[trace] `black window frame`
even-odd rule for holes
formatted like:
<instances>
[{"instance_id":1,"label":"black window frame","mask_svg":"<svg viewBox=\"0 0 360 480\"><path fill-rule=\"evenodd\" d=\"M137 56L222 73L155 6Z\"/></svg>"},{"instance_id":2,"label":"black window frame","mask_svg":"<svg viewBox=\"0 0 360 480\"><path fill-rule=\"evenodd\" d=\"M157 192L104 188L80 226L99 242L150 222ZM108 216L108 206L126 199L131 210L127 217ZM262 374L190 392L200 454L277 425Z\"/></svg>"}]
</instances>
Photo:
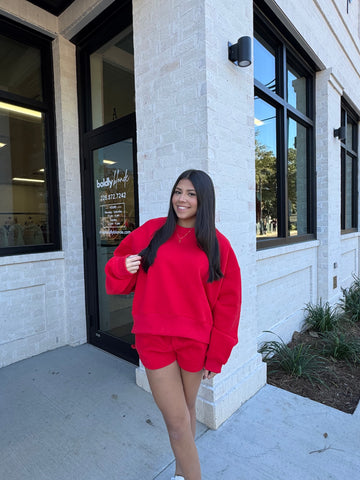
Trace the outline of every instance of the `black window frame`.
<instances>
[{"instance_id":1,"label":"black window frame","mask_svg":"<svg viewBox=\"0 0 360 480\"><path fill-rule=\"evenodd\" d=\"M315 72L319 69L292 35L286 29L263 0L254 0L254 36L258 35L275 49L276 88L269 88L254 78L254 96L268 103L277 110L277 130L276 134L277 146L277 186L278 237L256 238L257 250L307 241L316 239L316 198L315 131ZM307 128L308 137L307 142L307 234L290 236L288 230L287 154L288 148L288 119L292 119ZM287 67L289 63L306 77L307 101L306 115L294 107L286 100L287 76Z\"/></svg>"},{"instance_id":2,"label":"black window frame","mask_svg":"<svg viewBox=\"0 0 360 480\"><path fill-rule=\"evenodd\" d=\"M341 235L359 231L358 230L358 149L359 133L358 124L360 119L359 117L344 98L342 98L341 105L341 127L345 127L345 137L340 139L341 145L341 152L340 156L341 162L341 217L340 221L341 227ZM352 206L352 228L346 228L346 187L346 157L348 156L352 157L352 177L351 181L352 189L352 196L351 200ZM348 117L352 122L353 126L352 133L351 146L356 148L350 148L347 144L347 129Z\"/></svg>"},{"instance_id":3,"label":"black window frame","mask_svg":"<svg viewBox=\"0 0 360 480\"><path fill-rule=\"evenodd\" d=\"M21 255L61 250L60 210L59 205L58 168L56 141L55 103L54 98L54 78L53 69L52 38L0 15L0 34L12 40L26 44L39 49L41 58L42 101L35 100L16 94L0 90L0 101L35 110L40 111L44 114L44 129L45 145L44 149L46 182L47 188L47 211L50 242L37 245L31 245L0 247L0 257Z\"/></svg>"}]
</instances>

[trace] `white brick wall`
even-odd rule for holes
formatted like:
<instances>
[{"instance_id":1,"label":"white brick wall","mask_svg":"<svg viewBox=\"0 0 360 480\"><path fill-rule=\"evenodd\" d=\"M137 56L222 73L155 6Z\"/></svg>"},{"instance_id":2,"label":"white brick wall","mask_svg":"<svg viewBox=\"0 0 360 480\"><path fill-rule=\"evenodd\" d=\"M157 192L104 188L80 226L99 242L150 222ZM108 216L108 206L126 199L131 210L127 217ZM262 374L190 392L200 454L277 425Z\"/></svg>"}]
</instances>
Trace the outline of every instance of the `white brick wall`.
<instances>
[{"instance_id":1,"label":"white brick wall","mask_svg":"<svg viewBox=\"0 0 360 480\"><path fill-rule=\"evenodd\" d=\"M203 168L207 145L206 128L206 99L204 95L205 73L204 18L202 2L196 1L175 2L164 0L148 2L133 0L136 102L140 218L141 223L150 218L167 214L170 190L178 174L187 168Z\"/></svg>"},{"instance_id":2,"label":"white brick wall","mask_svg":"<svg viewBox=\"0 0 360 480\"><path fill-rule=\"evenodd\" d=\"M303 319L303 309L306 303L310 302L315 303L317 299L317 287L318 283L317 260L319 241L312 241L290 246L258 251L256 268L257 278L256 312L258 320L258 341L259 345L264 341L277 339L273 335L265 332L270 331L276 333L286 342L290 340L293 332L300 329Z\"/></svg>"},{"instance_id":3,"label":"white brick wall","mask_svg":"<svg viewBox=\"0 0 360 480\"><path fill-rule=\"evenodd\" d=\"M47 34L52 37L54 37L58 28L58 18L31 3L24 0L12 0L11 2L8 0L0 0L0 14L25 25L29 27Z\"/></svg>"},{"instance_id":4,"label":"white brick wall","mask_svg":"<svg viewBox=\"0 0 360 480\"><path fill-rule=\"evenodd\" d=\"M284 15L286 24L296 37L301 37L304 47L314 59L318 58L325 68L331 68L334 75L357 107L360 108L360 92L358 88L354 88L360 79L359 20L360 5L358 1L353 1L349 7L349 14L346 13L346 1L340 0L323 0L300 2L285 0L266 0L271 6L275 5L274 10L279 12L279 16Z\"/></svg>"},{"instance_id":5,"label":"white brick wall","mask_svg":"<svg viewBox=\"0 0 360 480\"><path fill-rule=\"evenodd\" d=\"M75 0L58 18L58 31L64 38L69 40L90 22L96 18L103 10L116 0Z\"/></svg>"},{"instance_id":6,"label":"white brick wall","mask_svg":"<svg viewBox=\"0 0 360 480\"><path fill-rule=\"evenodd\" d=\"M318 153L317 160L318 197L321 201L318 210L318 237L320 241L319 254L319 271L318 298L331 301L337 300L340 293L340 279L338 279L338 288L333 290L333 277L339 273L334 270L334 263L340 265L341 233L340 216L341 208L340 185L341 176L340 143L333 135L333 125L340 124L341 95L342 91L341 87L332 73L332 69L328 69L317 76L317 91L325 94L317 99L317 109L319 113L319 122L327 123L327 128L322 129L321 133L316 137L319 144L316 148Z\"/></svg>"},{"instance_id":7,"label":"white brick wall","mask_svg":"<svg viewBox=\"0 0 360 480\"><path fill-rule=\"evenodd\" d=\"M354 280L353 277L354 273L359 273L359 238L357 233L347 235L343 237L341 241L340 264L340 268L338 272L340 283L343 288L348 288Z\"/></svg>"},{"instance_id":8,"label":"white brick wall","mask_svg":"<svg viewBox=\"0 0 360 480\"><path fill-rule=\"evenodd\" d=\"M80 171L79 150L79 140L77 104L76 51L74 45L59 35L53 43L55 91L56 116L57 126L58 168L59 175L62 236L62 246L65 253L64 264L65 305L64 318L67 329L67 342L72 345L86 342L86 328L84 282L83 253L83 240Z\"/></svg>"},{"instance_id":9,"label":"white brick wall","mask_svg":"<svg viewBox=\"0 0 360 480\"><path fill-rule=\"evenodd\" d=\"M239 36L252 33L252 1L235 2L230 10L226 1L204 0L179 2L175 0L148 2L134 0L134 34L139 180L141 221L167 212L170 188L178 173L189 167L204 169L213 177L217 196L217 226L232 242L242 268L244 301L239 334L240 341L222 375L201 387L198 404L198 417L214 429L218 426L265 383L265 368L256 350L256 330L254 298L255 286L255 242L252 213L254 206L254 150L252 69L242 71L227 60L227 41L236 41ZM138 383L145 383L138 371ZM157 191L153 198L147 195L153 190Z\"/></svg>"},{"instance_id":10,"label":"white brick wall","mask_svg":"<svg viewBox=\"0 0 360 480\"><path fill-rule=\"evenodd\" d=\"M42 254L26 255L7 257L0 257L0 303L1 307L0 320L0 367L4 366L57 347L67 343L66 332L66 322L64 317L65 305L64 270L64 254L60 252Z\"/></svg>"},{"instance_id":11,"label":"white brick wall","mask_svg":"<svg viewBox=\"0 0 360 480\"><path fill-rule=\"evenodd\" d=\"M243 35L252 36L253 30L252 1L233 2L230 10L228 0L216 1L205 1L207 121L208 149L207 153L208 171L214 180L217 196L217 226L230 240L238 258L242 273L242 290L243 300L239 332L239 342L221 376L215 379L213 391L208 385L203 385L199 395L202 400L205 387L213 393L213 403L210 409L208 399L205 404L205 422L212 427L216 427L259 389L265 382L265 368L257 351L256 337L257 329L256 305L254 301L256 289L255 263L256 241L254 233L255 183L254 135L253 68L240 68L228 61L228 42L234 43Z\"/></svg>"}]
</instances>

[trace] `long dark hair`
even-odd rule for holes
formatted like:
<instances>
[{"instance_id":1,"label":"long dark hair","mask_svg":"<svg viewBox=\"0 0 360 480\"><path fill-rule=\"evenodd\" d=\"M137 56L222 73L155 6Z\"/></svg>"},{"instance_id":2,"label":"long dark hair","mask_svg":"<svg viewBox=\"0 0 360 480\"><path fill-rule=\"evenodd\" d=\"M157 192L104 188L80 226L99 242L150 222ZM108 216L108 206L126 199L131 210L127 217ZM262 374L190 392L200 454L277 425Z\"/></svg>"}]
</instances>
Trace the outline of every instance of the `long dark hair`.
<instances>
[{"instance_id":1,"label":"long dark hair","mask_svg":"<svg viewBox=\"0 0 360 480\"><path fill-rule=\"evenodd\" d=\"M197 197L197 208L195 224L195 233L198 246L206 253L209 263L209 273L208 282L220 279L223 275L220 265L220 254L218 241L216 237L215 220L215 192L212 180L206 173L200 170L191 169L183 172L176 181L171 191L170 202L167 219L164 225L158 230L155 233L147 248L140 252L142 259L142 267L146 273L155 260L158 248L164 243L173 235L178 219L172 204L172 197L179 182L183 179L187 179L191 181L195 189Z\"/></svg>"}]
</instances>

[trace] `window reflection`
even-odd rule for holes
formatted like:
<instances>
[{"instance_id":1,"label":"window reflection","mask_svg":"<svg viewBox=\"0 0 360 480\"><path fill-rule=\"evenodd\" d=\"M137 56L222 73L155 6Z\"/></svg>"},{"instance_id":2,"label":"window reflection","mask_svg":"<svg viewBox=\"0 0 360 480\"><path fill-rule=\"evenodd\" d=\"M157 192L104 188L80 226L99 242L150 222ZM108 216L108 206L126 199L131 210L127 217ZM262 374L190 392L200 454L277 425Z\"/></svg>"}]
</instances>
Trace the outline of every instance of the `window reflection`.
<instances>
[{"instance_id":1,"label":"window reflection","mask_svg":"<svg viewBox=\"0 0 360 480\"><path fill-rule=\"evenodd\" d=\"M38 49L0 35L0 57L1 61L0 78L0 90L2 90L35 100L42 101L43 97L42 92L41 69L41 55Z\"/></svg>"},{"instance_id":2,"label":"window reflection","mask_svg":"<svg viewBox=\"0 0 360 480\"><path fill-rule=\"evenodd\" d=\"M307 111L306 105L307 101L306 88L306 78L300 75L295 69L288 65L287 66L287 102L302 113L306 115Z\"/></svg>"},{"instance_id":3,"label":"window reflection","mask_svg":"<svg viewBox=\"0 0 360 480\"><path fill-rule=\"evenodd\" d=\"M345 183L344 187L345 189L344 195L345 199L345 229L351 229L353 226L353 189L352 185L353 179L353 161L352 156L346 155L345 160Z\"/></svg>"},{"instance_id":4,"label":"window reflection","mask_svg":"<svg viewBox=\"0 0 360 480\"><path fill-rule=\"evenodd\" d=\"M275 92L276 90L275 56L275 49L266 43L261 37L257 35L254 39L254 73L255 79L261 82L265 86L271 90Z\"/></svg>"},{"instance_id":5,"label":"window reflection","mask_svg":"<svg viewBox=\"0 0 360 480\"><path fill-rule=\"evenodd\" d=\"M348 118L346 129L346 145L347 149L354 150L355 150L355 147L353 145L353 122Z\"/></svg>"},{"instance_id":6,"label":"window reflection","mask_svg":"<svg viewBox=\"0 0 360 480\"><path fill-rule=\"evenodd\" d=\"M306 152L307 138L307 129L292 119L289 119L288 124L288 233L290 236L306 234L308 230L307 221L307 156Z\"/></svg>"},{"instance_id":7,"label":"window reflection","mask_svg":"<svg viewBox=\"0 0 360 480\"><path fill-rule=\"evenodd\" d=\"M256 216L258 248L265 248L286 243L292 243L295 239L289 237L301 236L309 238L314 238L315 216L315 205L313 201L315 186L313 143L313 107L310 103L313 97L314 71L308 67L309 59L296 52L296 45L292 36L286 29L274 29L261 13L254 11L254 52L255 80L254 84L255 98L256 182ZM274 237L268 241L269 236Z\"/></svg>"},{"instance_id":8,"label":"window reflection","mask_svg":"<svg viewBox=\"0 0 360 480\"><path fill-rule=\"evenodd\" d=\"M256 166L256 229L257 237L276 237L278 229L277 200L277 175L276 132L276 109L268 104L257 96L255 99L255 144Z\"/></svg>"},{"instance_id":9,"label":"window reflection","mask_svg":"<svg viewBox=\"0 0 360 480\"><path fill-rule=\"evenodd\" d=\"M344 138L341 143L341 228L344 234L349 231L357 229L358 223L357 219L358 213L358 157L357 152L358 148L357 144L358 140L358 128L357 124L358 120L357 116L344 101L342 101L341 116L341 126L346 128L345 140Z\"/></svg>"},{"instance_id":10,"label":"window reflection","mask_svg":"<svg viewBox=\"0 0 360 480\"><path fill-rule=\"evenodd\" d=\"M92 127L96 128L129 114L135 111L134 63L132 27L129 27L122 32L113 39L90 56L91 82L92 120L93 124Z\"/></svg>"}]
</instances>

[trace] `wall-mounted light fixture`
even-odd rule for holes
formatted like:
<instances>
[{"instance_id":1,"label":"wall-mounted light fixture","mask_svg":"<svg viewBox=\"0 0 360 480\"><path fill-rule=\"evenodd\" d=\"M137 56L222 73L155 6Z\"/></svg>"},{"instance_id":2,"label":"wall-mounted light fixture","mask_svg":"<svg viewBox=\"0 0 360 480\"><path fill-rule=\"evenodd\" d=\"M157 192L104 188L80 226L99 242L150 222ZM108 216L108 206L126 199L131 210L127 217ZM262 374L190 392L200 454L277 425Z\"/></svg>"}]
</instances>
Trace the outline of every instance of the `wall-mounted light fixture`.
<instances>
[{"instance_id":1,"label":"wall-mounted light fixture","mask_svg":"<svg viewBox=\"0 0 360 480\"><path fill-rule=\"evenodd\" d=\"M342 126L334 130L334 135L335 139L337 137L340 141L344 141L346 137L346 127L344 126Z\"/></svg>"},{"instance_id":2,"label":"wall-mounted light fixture","mask_svg":"<svg viewBox=\"0 0 360 480\"><path fill-rule=\"evenodd\" d=\"M252 59L252 46L251 37L247 36L242 36L244 37L239 38L237 43L233 45L228 41L228 57L231 62L238 66L242 67L246 67L251 65Z\"/></svg>"}]
</instances>

